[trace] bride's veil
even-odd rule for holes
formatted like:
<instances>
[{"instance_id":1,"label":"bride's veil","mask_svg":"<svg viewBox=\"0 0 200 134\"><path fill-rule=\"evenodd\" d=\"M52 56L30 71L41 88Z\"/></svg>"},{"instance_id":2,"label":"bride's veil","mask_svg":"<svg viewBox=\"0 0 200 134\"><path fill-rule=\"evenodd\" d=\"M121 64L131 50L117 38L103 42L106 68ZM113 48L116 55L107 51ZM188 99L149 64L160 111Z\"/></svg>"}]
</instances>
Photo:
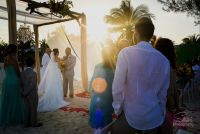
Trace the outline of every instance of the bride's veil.
<instances>
[{"instance_id":1,"label":"bride's veil","mask_svg":"<svg viewBox=\"0 0 200 134\"><path fill-rule=\"evenodd\" d=\"M43 76L42 77L38 87L38 91L39 95L43 94L45 91L48 80L47 82L48 73L52 70L51 69L54 64L52 63L55 63L55 57L53 52L51 52L50 57L51 58L47 66Z\"/></svg>"},{"instance_id":2,"label":"bride's veil","mask_svg":"<svg viewBox=\"0 0 200 134\"><path fill-rule=\"evenodd\" d=\"M55 61L55 57L53 52L51 52L50 57L51 58L50 62L54 63Z\"/></svg>"}]
</instances>

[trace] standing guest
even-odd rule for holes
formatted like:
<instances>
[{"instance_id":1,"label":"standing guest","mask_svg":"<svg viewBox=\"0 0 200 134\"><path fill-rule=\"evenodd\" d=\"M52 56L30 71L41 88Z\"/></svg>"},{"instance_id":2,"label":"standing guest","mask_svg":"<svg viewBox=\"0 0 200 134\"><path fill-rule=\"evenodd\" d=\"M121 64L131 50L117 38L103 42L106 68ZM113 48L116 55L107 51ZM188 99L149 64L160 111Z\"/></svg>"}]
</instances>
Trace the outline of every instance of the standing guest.
<instances>
[{"instance_id":1,"label":"standing guest","mask_svg":"<svg viewBox=\"0 0 200 134\"><path fill-rule=\"evenodd\" d=\"M74 69L76 62L76 57L71 54L71 50L68 46L68 48L66 48L65 53L66 55L63 60L64 60L66 65L63 73L63 82L64 86L63 84L64 88L64 97L67 97L68 91L69 88L69 97L72 98L74 97L74 89L73 85L74 75Z\"/></svg>"},{"instance_id":2,"label":"standing guest","mask_svg":"<svg viewBox=\"0 0 200 134\"><path fill-rule=\"evenodd\" d=\"M43 125L41 123L37 123L37 112L38 100L38 96L37 79L36 72L34 72L35 61L31 58L30 58L26 60L26 64L27 66L26 70L25 70L21 73L21 77L23 88L22 93L24 98L25 106L25 125L26 127L30 126L35 127L39 127Z\"/></svg>"},{"instance_id":3,"label":"standing guest","mask_svg":"<svg viewBox=\"0 0 200 134\"><path fill-rule=\"evenodd\" d=\"M180 110L179 107L179 98L178 91L176 85L176 69L177 71L176 62L176 56L173 43L172 41L166 38L160 38L156 41L155 46L155 48L158 50L169 60L170 64L170 84L169 88L167 92L167 111L171 112L172 113L178 112ZM166 120L161 128L161 133L164 134L164 133L168 134L172 134L173 132L173 122L172 117L168 116L166 116ZM169 115L171 114L166 114Z\"/></svg>"},{"instance_id":4,"label":"standing guest","mask_svg":"<svg viewBox=\"0 0 200 134\"><path fill-rule=\"evenodd\" d=\"M169 88L167 92L167 110L174 113L175 112L178 110L179 110L179 97L178 92L176 86L176 69L177 71L176 62L176 56L173 43L172 41L166 38L159 38L156 42L155 44L155 48L159 51L169 60L170 64L170 84Z\"/></svg>"},{"instance_id":5,"label":"standing guest","mask_svg":"<svg viewBox=\"0 0 200 134\"><path fill-rule=\"evenodd\" d=\"M23 123L24 119L24 103L20 93L20 72L16 56L17 52L17 46L13 44L10 44L6 49L7 56L5 58L4 67L5 71L5 75L2 86L2 93L0 97L0 125L6 126L11 125L17 125Z\"/></svg>"},{"instance_id":6,"label":"standing guest","mask_svg":"<svg viewBox=\"0 0 200 134\"><path fill-rule=\"evenodd\" d=\"M89 89L89 90L91 94L90 113L89 114L89 123L92 128L96 131L96 129L101 129L112 121L112 115L113 111L112 104L113 101L112 96L112 84L114 76L114 73L112 69L114 63L110 55L110 48L103 48L102 52L102 56L103 62L99 64L95 67L93 76L90 82Z\"/></svg>"},{"instance_id":7,"label":"standing guest","mask_svg":"<svg viewBox=\"0 0 200 134\"><path fill-rule=\"evenodd\" d=\"M42 58L42 75L43 75L50 60L51 49L50 48L46 48L45 52Z\"/></svg>"},{"instance_id":8,"label":"standing guest","mask_svg":"<svg viewBox=\"0 0 200 134\"><path fill-rule=\"evenodd\" d=\"M113 134L131 134L135 133L156 134L158 131L158 129L162 124L165 118L166 108L166 102L167 90L169 86L170 76L170 67L169 62L165 56L164 56L152 46L149 42L154 32L154 26L152 22L149 18L142 18L135 24L134 38L137 45L133 46L123 49L119 54L114 77L112 95L113 93L113 106L115 113L117 116L117 120L114 124L112 130Z\"/></svg>"}]
</instances>

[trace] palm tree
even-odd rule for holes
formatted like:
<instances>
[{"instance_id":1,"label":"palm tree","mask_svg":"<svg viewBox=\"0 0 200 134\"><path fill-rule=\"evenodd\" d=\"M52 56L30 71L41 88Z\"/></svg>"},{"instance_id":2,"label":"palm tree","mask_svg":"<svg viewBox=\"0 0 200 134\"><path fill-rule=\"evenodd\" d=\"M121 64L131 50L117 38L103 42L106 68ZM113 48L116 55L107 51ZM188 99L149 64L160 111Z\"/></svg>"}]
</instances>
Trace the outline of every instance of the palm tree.
<instances>
[{"instance_id":1,"label":"palm tree","mask_svg":"<svg viewBox=\"0 0 200 134\"><path fill-rule=\"evenodd\" d=\"M199 44L200 42L200 35L194 35L196 34L189 36L183 39L182 40L183 44Z\"/></svg>"},{"instance_id":2,"label":"palm tree","mask_svg":"<svg viewBox=\"0 0 200 134\"><path fill-rule=\"evenodd\" d=\"M125 38L132 42L133 42L133 30L132 30L135 24L139 19L143 17L154 18L154 15L150 13L148 7L144 5L140 5L136 8L132 8L134 7L132 6L130 0L123 0L119 8L114 8L110 10L110 14L105 16L105 21L106 23L114 25L114 26L110 28L110 31L113 32L121 32L121 38Z\"/></svg>"}]
</instances>

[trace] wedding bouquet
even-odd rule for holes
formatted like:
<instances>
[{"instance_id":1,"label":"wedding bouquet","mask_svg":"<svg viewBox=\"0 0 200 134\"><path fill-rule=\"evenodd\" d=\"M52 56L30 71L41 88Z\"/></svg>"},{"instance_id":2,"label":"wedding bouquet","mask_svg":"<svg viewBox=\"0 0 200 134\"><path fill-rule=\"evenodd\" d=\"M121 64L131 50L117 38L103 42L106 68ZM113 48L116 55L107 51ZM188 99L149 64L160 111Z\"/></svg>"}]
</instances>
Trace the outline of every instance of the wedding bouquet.
<instances>
[{"instance_id":1,"label":"wedding bouquet","mask_svg":"<svg viewBox=\"0 0 200 134\"><path fill-rule=\"evenodd\" d=\"M60 66L61 72L65 72L64 71L66 67L66 62L63 60L60 61Z\"/></svg>"}]
</instances>

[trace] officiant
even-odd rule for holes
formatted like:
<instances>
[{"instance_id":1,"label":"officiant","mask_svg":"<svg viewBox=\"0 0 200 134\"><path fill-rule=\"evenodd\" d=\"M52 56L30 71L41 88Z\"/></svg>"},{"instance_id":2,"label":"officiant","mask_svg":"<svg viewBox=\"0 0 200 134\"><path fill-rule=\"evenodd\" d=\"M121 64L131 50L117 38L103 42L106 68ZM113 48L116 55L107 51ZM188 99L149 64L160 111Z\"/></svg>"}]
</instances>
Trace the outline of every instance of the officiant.
<instances>
[{"instance_id":1,"label":"officiant","mask_svg":"<svg viewBox=\"0 0 200 134\"><path fill-rule=\"evenodd\" d=\"M63 82L64 86L63 84L64 92L64 97L67 97L68 93L68 89L69 91L69 97L72 98L74 97L74 89L73 85L74 75L74 69L76 62L76 58L75 56L71 54L71 47L70 49L69 47L65 49L65 53L66 55L63 60L64 60L65 64L65 66L63 74Z\"/></svg>"}]
</instances>

